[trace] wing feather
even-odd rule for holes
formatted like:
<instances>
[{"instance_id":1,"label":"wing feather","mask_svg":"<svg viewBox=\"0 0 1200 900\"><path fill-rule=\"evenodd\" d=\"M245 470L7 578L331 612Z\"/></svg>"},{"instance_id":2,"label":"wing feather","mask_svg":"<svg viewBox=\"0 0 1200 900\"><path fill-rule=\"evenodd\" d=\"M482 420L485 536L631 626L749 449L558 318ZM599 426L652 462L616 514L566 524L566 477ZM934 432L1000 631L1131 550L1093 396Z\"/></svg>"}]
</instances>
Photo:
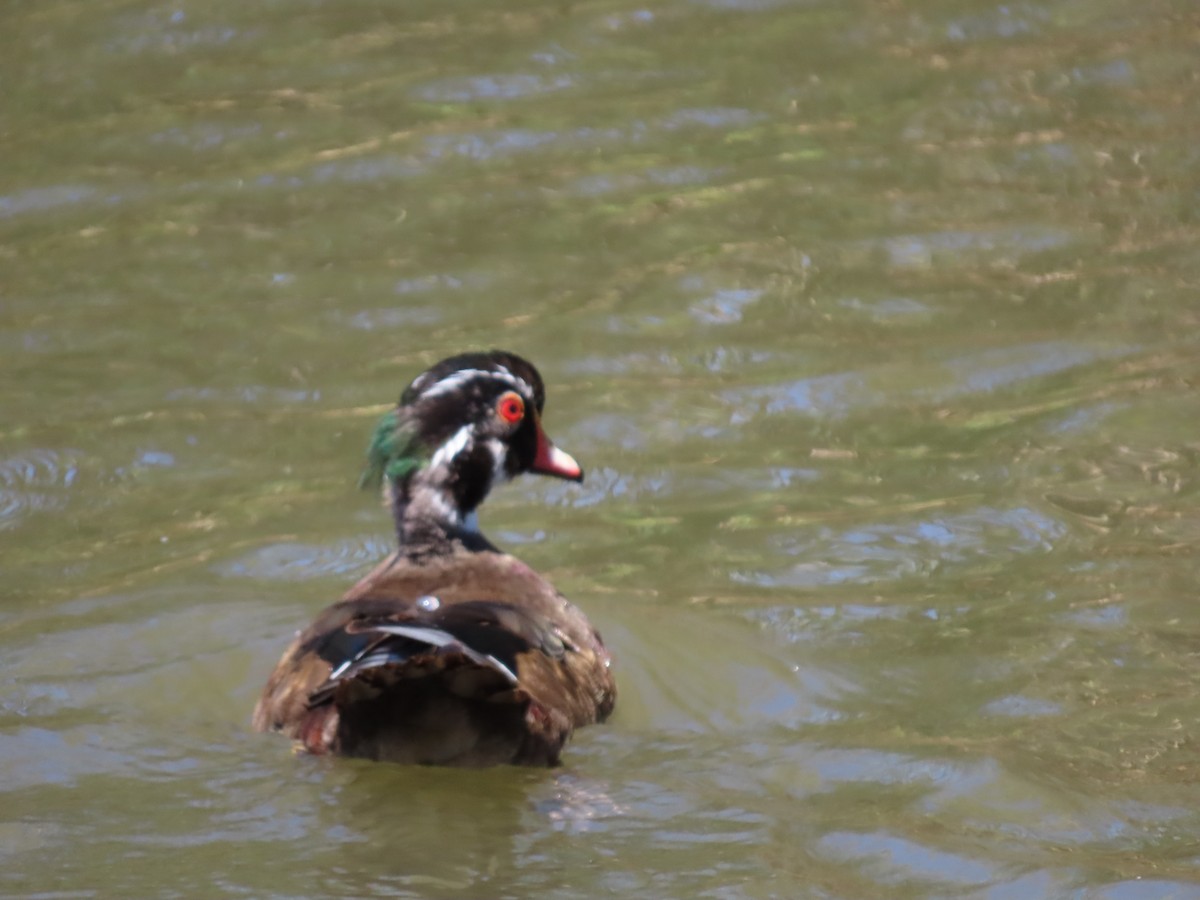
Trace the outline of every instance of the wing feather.
<instances>
[{"instance_id":1,"label":"wing feather","mask_svg":"<svg viewBox=\"0 0 1200 900\"><path fill-rule=\"evenodd\" d=\"M393 666L401 675L406 664L413 664L413 674L425 674L425 668L415 664L437 654L456 659L457 666L469 665L497 672L511 688L518 687L519 679L514 669L516 654L533 649L530 639L534 635L527 618L507 604L474 601L436 610L412 609L383 618L355 617L326 641L322 654L332 666L329 676L308 697L307 706L311 708L329 702L340 684L356 678L369 670ZM561 653L561 644L540 635L550 651Z\"/></svg>"}]
</instances>

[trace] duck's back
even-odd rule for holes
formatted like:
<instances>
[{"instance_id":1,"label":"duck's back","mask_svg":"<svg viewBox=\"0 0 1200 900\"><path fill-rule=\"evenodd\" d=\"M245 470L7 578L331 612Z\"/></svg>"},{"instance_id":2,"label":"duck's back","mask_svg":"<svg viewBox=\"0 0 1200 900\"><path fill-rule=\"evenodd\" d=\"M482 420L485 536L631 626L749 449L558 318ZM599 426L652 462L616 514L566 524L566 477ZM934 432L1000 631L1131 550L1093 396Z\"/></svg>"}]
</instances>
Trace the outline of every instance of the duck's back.
<instances>
[{"instance_id":1,"label":"duck's back","mask_svg":"<svg viewBox=\"0 0 1200 900\"><path fill-rule=\"evenodd\" d=\"M395 553L326 610L292 643L270 677L253 715L256 729L280 731L300 741L311 753L336 753L405 762L471 765L504 763L553 764L574 728L605 719L616 697L607 654L599 636L580 611L523 562L497 551L465 552L414 558Z\"/></svg>"}]
</instances>

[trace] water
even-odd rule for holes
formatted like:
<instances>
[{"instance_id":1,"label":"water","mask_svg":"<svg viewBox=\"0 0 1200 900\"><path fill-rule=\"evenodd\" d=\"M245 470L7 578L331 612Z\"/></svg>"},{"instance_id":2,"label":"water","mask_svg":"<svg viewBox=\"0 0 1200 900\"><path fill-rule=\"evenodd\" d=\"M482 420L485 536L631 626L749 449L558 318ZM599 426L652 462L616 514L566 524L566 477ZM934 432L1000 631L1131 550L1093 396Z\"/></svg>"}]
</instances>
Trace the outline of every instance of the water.
<instances>
[{"instance_id":1,"label":"water","mask_svg":"<svg viewBox=\"0 0 1200 900\"><path fill-rule=\"evenodd\" d=\"M1095 897L1110 900L1200 896L1197 739L1200 348L1195 10L1191 2L683 2L655 4L93 3L39 2L1 10L0 333L0 552L6 580L0 619L0 892L10 896L491 897ZM613 722L578 734L558 771L434 771L304 758L246 727L256 693L289 636L387 551L387 515L353 485L373 421L423 366L449 353L494 345L529 355L548 379L547 431L589 470L582 487L525 478L488 502L483 526L587 609L616 654L621 696Z\"/></svg>"}]
</instances>

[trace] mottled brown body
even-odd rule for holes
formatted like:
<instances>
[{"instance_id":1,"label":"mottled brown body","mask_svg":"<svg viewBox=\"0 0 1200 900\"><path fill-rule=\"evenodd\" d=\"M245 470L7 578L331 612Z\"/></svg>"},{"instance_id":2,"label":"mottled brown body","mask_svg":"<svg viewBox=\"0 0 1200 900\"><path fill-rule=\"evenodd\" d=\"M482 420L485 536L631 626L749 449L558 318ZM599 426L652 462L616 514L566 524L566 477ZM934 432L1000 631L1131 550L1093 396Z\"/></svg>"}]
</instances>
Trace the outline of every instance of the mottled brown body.
<instances>
[{"instance_id":1,"label":"mottled brown body","mask_svg":"<svg viewBox=\"0 0 1200 900\"><path fill-rule=\"evenodd\" d=\"M460 765L523 764L552 766L575 728L604 720L611 711L616 697L608 651L582 613L528 566L511 556L492 550L471 551L460 545L450 553L414 559L397 551L319 616L287 649L268 681L252 717L255 729L279 731L299 741L308 752L342 754L396 762ZM443 611L465 602L494 606L498 624L522 638L529 647L516 655L516 688L452 650L433 650L398 665L375 669L337 687L327 701L310 705L310 698L328 680L334 665L319 652L331 636L378 621L413 622L423 619L415 601L426 596L437 597Z\"/></svg>"}]
</instances>

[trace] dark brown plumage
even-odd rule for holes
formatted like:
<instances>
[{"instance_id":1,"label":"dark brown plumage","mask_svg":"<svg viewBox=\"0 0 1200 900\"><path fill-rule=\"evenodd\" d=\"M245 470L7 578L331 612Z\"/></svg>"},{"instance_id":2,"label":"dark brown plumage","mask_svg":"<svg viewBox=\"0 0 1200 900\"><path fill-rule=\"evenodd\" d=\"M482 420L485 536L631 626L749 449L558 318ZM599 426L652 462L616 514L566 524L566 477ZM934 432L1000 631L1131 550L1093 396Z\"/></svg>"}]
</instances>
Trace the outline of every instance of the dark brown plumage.
<instances>
[{"instance_id":1,"label":"dark brown plumage","mask_svg":"<svg viewBox=\"0 0 1200 900\"><path fill-rule=\"evenodd\" d=\"M539 418L545 396L540 377L531 364L512 354L495 352L451 357L415 379L377 431L369 452L369 470L383 476L396 521L399 547L293 641L271 675L253 714L254 728L284 732L311 753L331 753L402 762L477 766L497 764L555 765L574 728L604 720L614 707L615 691L608 652L585 616L530 567L492 546L474 525L475 508L495 482L527 470L581 481L579 465L545 438Z\"/></svg>"}]
</instances>

